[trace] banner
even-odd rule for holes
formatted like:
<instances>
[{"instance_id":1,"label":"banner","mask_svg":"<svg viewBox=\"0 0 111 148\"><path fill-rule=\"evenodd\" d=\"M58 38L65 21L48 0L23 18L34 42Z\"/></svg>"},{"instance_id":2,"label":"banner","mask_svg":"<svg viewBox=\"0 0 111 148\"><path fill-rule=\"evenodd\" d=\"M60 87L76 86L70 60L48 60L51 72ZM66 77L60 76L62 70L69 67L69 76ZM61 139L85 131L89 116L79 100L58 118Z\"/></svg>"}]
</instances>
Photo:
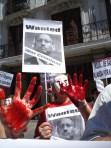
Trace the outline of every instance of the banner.
<instances>
[{"instance_id":1,"label":"banner","mask_svg":"<svg viewBox=\"0 0 111 148\"><path fill-rule=\"evenodd\" d=\"M111 56L110 58L102 59L96 61L92 63L93 70L93 74L94 80L99 79L103 79L110 78L111 76Z\"/></svg>"},{"instance_id":2,"label":"banner","mask_svg":"<svg viewBox=\"0 0 111 148\"><path fill-rule=\"evenodd\" d=\"M9 139L0 139L0 148L9 148L7 147L16 148L47 148L45 147L52 148L63 148L61 147L66 148L100 148L98 147L103 148L111 148L111 141L106 141L108 142L102 141L72 141L68 142L70 141L64 141L66 140L63 141L59 140L61 141L51 140L44 140L40 139L42 140L32 139L33 140L27 139L13 139L15 140Z\"/></svg>"},{"instance_id":3,"label":"banner","mask_svg":"<svg viewBox=\"0 0 111 148\"><path fill-rule=\"evenodd\" d=\"M7 87L10 87L12 82L13 76L14 75L6 72L0 71L0 85Z\"/></svg>"},{"instance_id":4,"label":"banner","mask_svg":"<svg viewBox=\"0 0 111 148\"><path fill-rule=\"evenodd\" d=\"M22 71L25 72L30 72L51 73L66 73L65 64L64 52L63 43L62 22L60 21L45 20L29 19L24 19L23 24L23 48Z\"/></svg>"}]
</instances>

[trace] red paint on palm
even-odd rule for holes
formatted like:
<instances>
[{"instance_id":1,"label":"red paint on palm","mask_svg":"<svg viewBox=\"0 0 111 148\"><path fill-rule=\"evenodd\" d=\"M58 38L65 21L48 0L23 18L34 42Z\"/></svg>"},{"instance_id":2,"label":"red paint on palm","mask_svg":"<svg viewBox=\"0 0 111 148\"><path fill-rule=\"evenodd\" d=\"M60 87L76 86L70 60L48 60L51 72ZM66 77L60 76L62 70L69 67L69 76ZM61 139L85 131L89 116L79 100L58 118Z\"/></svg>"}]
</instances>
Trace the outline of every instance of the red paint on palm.
<instances>
[{"instance_id":1,"label":"red paint on palm","mask_svg":"<svg viewBox=\"0 0 111 148\"><path fill-rule=\"evenodd\" d=\"M2 105L0 108L0 113L2 117L2 119L5 124L10 129L13 134L17 134L22 131L24 130L24 128L32 117L39 113L40 113L46 109L48 107L46 106L45 106L32 110L33 105L35 105L38 101L42 91L42 87L40 84L37 88L33 98L31 100L30 97L32 94L34 87L36 83L37 78L35 77L32 78L29 85L27 90L23 98L22 99L20 98L22 85L21 82L21 73L18 73L16 76L16 81L15 92L14 94L12 103L6 106L7 105Z\"/></svg>"},{"instance_id":2,"label":"red paint on palm","mask_svg":"<svg viewBox=\"0 0 111 148\"><path fill-rule=\"evenodd\" d=\"M11 128L13 132L19 132L20 128L22 128L27 120L29 120L29 118L32 113L32 111L28 108L26 104L25 104L20 100L14 100L13 103L8 106L6 110L5 107L3 111L2 109L2 113L4 116L4 121L7 125L7 126Z\"/></svg>"},{"instance_id":3,"label":"red paint on palm","mask_svg":"<svg viewBox=\"0 0 111 148\"><path fill-rule=\"evenodd\" d=\"M78 74L74 73L73 77L73 81L70 76L71 75L68 75L68 79L69 85L67 86L62 86L64 85L60 84L60 89L61 87L60 92L64 93L69 96L72 102L75 103L81 100L84 100L85 98L86 92L88 85L88 80L85 80L84 85L83 84L83 75L81 74L80 73L79 78L78 80L77 75Z\"/></svg>"}]
</instances>

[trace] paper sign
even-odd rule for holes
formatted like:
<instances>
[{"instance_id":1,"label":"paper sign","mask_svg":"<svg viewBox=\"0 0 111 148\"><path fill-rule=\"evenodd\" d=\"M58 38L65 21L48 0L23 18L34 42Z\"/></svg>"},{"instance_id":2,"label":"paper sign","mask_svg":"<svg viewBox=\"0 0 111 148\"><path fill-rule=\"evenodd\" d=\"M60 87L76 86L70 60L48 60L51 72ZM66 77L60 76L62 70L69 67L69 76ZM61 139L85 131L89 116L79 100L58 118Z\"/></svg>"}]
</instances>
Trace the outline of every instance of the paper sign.
<instances>
[{"instance_id":1,"label":"paper sign","mask_svg":"<svg viewBox=\"0 0 111 148\"><path fill-rule=\"evenodd\" d=\"M0 85L7 87L10 87L12 82L13 76L14 75L6 72L0 71Z\"/></svg>"},{"instance_id":2,"label":"paper sign","mask_svg":"<svg viewBox=\"0 0 111 148\"><path fill-rule=\"evenodd\" d=\"M28 72L50 73L65 73L66 71L65 66L65 62L63 40L62 26L62 22L60 21L46 20L28 19L24 19L23 24L23 48L22 71L24 72Z\"/></svg>"}]
</instances>

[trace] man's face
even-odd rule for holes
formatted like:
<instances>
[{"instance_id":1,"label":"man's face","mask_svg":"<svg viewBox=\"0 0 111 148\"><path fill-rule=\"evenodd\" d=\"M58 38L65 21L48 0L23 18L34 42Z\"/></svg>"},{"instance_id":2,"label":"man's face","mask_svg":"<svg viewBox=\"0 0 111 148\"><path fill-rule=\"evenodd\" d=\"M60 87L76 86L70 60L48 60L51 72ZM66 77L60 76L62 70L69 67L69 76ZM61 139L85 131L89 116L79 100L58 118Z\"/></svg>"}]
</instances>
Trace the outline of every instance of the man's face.
<instances>
[{"instance_id":1,"label":"man's face","mask_svg":"<svg viewBox=\"0 0 111 148\"><path fill-rule=\"evenodd\" d=\"M65 119L61 119L60 124L59 130L58 131L61 139L62 138L68 140L73 140L74 131L73 130L74 126L73 125L73 121L69 118L63 118Z\"/></svg>"},{"instance_id":2,"label":"man's face","mask_svg":"<svg viewBox=\"0 0 111 148\"><path fill-rule=\"evenodd\" d=\"M50 54L48 53L52 52L53 49L52 40L50 36L46 34L40 34L37 44L38 50L43 53L46 54Z\"/></svg>"}]
</instances>

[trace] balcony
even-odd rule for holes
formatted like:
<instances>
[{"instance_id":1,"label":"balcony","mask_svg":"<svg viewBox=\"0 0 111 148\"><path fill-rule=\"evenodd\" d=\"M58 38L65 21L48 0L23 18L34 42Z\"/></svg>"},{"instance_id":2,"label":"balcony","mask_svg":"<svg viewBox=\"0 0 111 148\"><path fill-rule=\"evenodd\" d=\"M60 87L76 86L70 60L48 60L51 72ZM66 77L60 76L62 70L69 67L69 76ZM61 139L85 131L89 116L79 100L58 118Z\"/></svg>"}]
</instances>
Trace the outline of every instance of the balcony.
<instances>
[{"instance_id":1,"label":"balcony","mask_svg":"<svg viewBox=\"0 0 111 148\"><path fill-rule=\"evenodd\" d=\"M111 38L110 34L111 32L111 25L110 27L107 21L108 20L103 20L101 21L100 21L88 24L82 26L83 38L83 42L98 41L96 40L106 39L104 40L109 39Z\"/></svg>"},{"instance_id":2,"label":"balcony","mask_svg":"<svg viewBox=\"0 0 111 148\"><path fill-rule=\"evenodd\" d=\"M106 40L111 38L111 27L108 23L107 20L101 20L103 21L99 21L97 22L91 23L81 26L81 31L82 29L81 33L80 31L78 31L80 28L79 29L76 25L76 28L72 28L72 30L70 26L70 31L65 28L64 29L64 44L65 46L70 45L81 43L85 43L95 41L102 40Z\"/></svg>"},{"instance_id":3,"label":"balcony","mask_svg":"<svg viewBox=\"0 0 111 148\"><path fill-rule=\"evenodd\" d=\"M8 45L6 44L2 45L0 45L0 59L7 57L8 57Z\"/></svg>"},{"instance_id":4,"label":"balcony","mask_svg":"<svg viewBox=\"0 0 111 148\"><path fill-rule=\"evenodd\" d=\"M41 6L47 3L47 1L45 0L40 0L42 1L38 0L8 0L7 3L7 10L6 15L12 14L13 13L25 10L36 8Z\"/></svg>"},{"instance_id":5,"label":"balcony","mask_svg":"<svg viewBox=\"0 0 111 148\"><path fill-rule=\"evenodd\" d=\"M110 32L111 34L111 29L107 22L107 20L102 20L104 21L95 22L97 23L92 23L81 26L82 30L82 33L83 34L74 36L76 34L71 34L73 33L69 32L69 35L67 31L67 36L69 37L67 42L66 43L68 43L69 40L70 42L70 44L67 44L65 46L65 52L66 56L71 56L74 55L70 52L73 52L75 55L76 49L79 54L81 49L84 53L86 49L89 50L89 48L93 48L94 45L95 50L98 45L107 47L108 44L111 44L111 39ZM9 44L7 45L1 45L0 48L1 53L0 54L0 58L15 56L22 54L22 24L21 26L11 27L10 30ZM79 36L81 37L82 35L82 38L79 39ZM16 33L16 38L15 36ZM66 37L65 39L67 39Z\"/></svg>"},{"instance_id":6,"label":"balcony","mask_svg":"<svg viewBox=\"0 0 111 148\"><path fill-rule=\"evenodd\" d=\"M6 15L8 15L14 12L21 11L19 10L28 9L30 6L30 0L9 0L7 3L7 10Z\"/></svg>"},{"instance_id":7,"label":"balcony","mask_svg":"<svg viewBox=\"0 0 111 148\"><path fill-rule=\"evenodd\" d=\"M77 37L82 36L82 40L80 41L79 41L80 39L76 37L72 38L76 40L73 40L73 44L69 44L65 45L64 51L65 49L65 54L66 58L70 57L83 55L88 54L90 54L94 52L99 52L100 50L98 49L100 49L104 51L105 50L110 50L111 46L111 25L109 25L107 20L101 20L103 21L99 21L97 22L91 23L81 26L82 30L82 35L77 35L79 36ZM75 45L74 43L75 41Z\"/></svg>"}]
</instances>

